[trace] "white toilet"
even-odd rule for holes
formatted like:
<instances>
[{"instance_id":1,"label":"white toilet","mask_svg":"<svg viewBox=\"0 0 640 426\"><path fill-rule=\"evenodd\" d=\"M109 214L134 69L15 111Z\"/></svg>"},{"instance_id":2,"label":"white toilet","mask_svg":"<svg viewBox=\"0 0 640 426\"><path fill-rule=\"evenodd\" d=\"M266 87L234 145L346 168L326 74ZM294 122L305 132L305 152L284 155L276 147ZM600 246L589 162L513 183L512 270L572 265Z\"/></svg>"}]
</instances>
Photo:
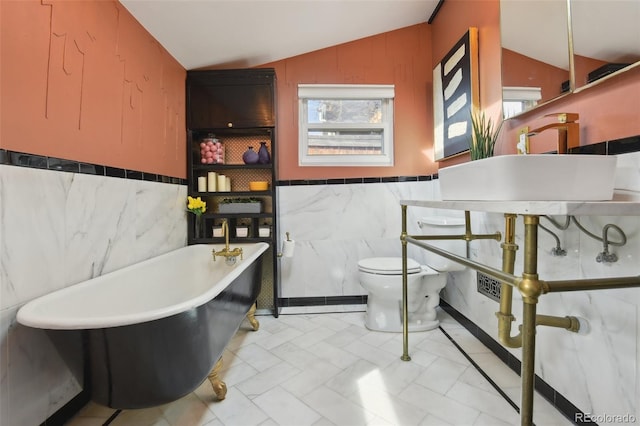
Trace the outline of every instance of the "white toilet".
<instances>
[{"instance_id":1,"label":"white toilet","mask_svg":"<svg viewBox=\"0 0 640 426\"><path fill-rule=\"evenodd\" d=\"M401 332L403 327L402 314L402 257L379 257L363 259L358 262L360 283L368 292L368 298L365 324L368 329L378 331ZM439 293L446 284L447 272L464 270L464 266L423 249L428 266L422 265L410 258L407 259L408 278L408 331L424 331L438 327L439 323L436 317L436 308L439 304ZM425 235L433 235L464 234L464 219L447 217L426 217L420 219L418 223ZM466 243L462 240L433 240L425 242L461 256L466 255Z\"/></svg>"}]
</instances>

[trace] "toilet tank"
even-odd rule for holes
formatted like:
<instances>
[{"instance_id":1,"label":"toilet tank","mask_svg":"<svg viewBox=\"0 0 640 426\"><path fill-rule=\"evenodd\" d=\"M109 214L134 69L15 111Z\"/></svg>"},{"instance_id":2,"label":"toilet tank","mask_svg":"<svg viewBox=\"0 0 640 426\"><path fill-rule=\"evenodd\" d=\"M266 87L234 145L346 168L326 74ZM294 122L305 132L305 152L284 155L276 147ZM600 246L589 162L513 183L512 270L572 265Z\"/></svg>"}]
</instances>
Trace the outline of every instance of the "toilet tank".
<instances>
[{"instance_id":1,"label":"toilet tank","mask_svg":"<svg viewBox=\"0 0 640 426\"><path fill-rule=\"evenodd\" d=\"M464 218L456 217L435 216L421 217L418 222L422 235L461 235L465 233L465 223ZM445 258L425 249L425 257L427 265L437 271L443 272L450 271L459 271L465 269L464 265L458 263ZM424 242L460 256L466 257L466 241L462 240L425 240Z\"/></svg>"}]
</instances>

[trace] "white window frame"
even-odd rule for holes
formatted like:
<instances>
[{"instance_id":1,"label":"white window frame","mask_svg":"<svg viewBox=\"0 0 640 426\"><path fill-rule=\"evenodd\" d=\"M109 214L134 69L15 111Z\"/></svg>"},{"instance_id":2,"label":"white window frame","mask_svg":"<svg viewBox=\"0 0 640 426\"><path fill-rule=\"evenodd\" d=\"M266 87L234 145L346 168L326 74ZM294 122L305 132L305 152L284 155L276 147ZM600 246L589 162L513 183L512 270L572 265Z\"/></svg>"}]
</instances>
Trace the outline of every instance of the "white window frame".
<instances>
[{"instance_id":1,"label":"white window frame","mask_svg":"<svg viewBox=\"0 0 640 426\"><path fill-rule=\"evenodd\" d=\"M298 117L299 125L299 166L393 166L393 107L395 91L393 85L309 84L298 84L298 93L299 113ZM309 129L339 129L363 129L382 130L383 136L382 155L341 155L337 154L321 155L308 155L308 141L307 137ZM382 99L382 123L355 124L351 123L339 124L308 123L308 111L307 107L309 99Z\"/></svg>"},{"instance_id":2,"label":"white window frame","mask_svg":"<svg viewBox=\"0 0 640 426\"><path fill-rule=\"evenodd\" d=\"M503 105L504 119L507 119L526 111L536 106L542 97L541 92L541 88L537 87L503 87Z\"/></svg>"}]
</instances>

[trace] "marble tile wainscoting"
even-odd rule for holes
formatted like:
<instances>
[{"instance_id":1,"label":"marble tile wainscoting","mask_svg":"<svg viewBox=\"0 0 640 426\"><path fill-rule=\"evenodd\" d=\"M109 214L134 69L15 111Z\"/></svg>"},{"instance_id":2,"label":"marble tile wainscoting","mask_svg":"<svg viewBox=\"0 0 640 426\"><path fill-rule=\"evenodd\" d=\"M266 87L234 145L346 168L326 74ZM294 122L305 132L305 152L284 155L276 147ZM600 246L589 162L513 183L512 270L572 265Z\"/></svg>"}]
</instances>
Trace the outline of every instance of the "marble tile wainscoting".
<instances>
[{"instance_id":1,"label":"marble tile wainscoting","mask_svg":"<svg viewBox=\"0 0 640 426\"><path fill-rule=\"evenodd\" d=\"M43 422L80 393L81 388L58 355L44 332L19 325L15 319L17 311L27 301L61 288L89 279L186 245L186 215L184 207L187 193L186 186L179 179L153 176L159 181L144 181L140 172L110 170L129 179L95 174L95 169L86 164L84 171L77 163L47 159L51 169L40 169L26 164L22 167L11 165L10 153L2 151L3 160L0 165L0 291L0 425L35 425ZM80 172L62 172L54 170L61 164ZM103 173L106 168L97 166Z\"/></svg>"},{"instance_id":2,"label":"marble tile wainscoting","mask_svg":"<svg viewBox=\"0 0 640 426\"><path fill-rule=\"evenodd\" d=\"M365 303L357 299L367 293L359 283L357 262L361 259L370 257L401 256L401 208L398 202L402 199L433 199L438 186L437 180L432 180L432 175L375 179L345 180L338 182L326 181L278 183L278 222L280 247L287 231L295 242L295 250L293 258L280 258L281 295L284 304L346 304ZM447 215L442 211L423 209L409 211L408 224L409 233L420 233L417 219L428 214ZM410 256L422 263L424 251L413 247L408 247ZM463 216L462 212L449 212L450 215Z\"/></svg>"}]
</instances>

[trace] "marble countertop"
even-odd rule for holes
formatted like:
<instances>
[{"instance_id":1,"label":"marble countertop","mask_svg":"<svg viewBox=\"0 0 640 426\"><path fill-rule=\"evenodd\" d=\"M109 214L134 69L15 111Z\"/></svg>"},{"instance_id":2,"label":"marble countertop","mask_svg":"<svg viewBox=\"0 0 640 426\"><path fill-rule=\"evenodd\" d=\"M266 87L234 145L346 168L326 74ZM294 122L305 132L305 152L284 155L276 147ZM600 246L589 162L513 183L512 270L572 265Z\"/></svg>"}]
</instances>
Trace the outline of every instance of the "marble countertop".
<instances>
[{"instance_id":1,"label":"marble countertop","mask_svg":"<svg viewBox=\"0 0 640 426\"><path fill-rule=\"evenodd\" d=\"M400 200L401 205L442 209L459 210L466 210L479 212L508 213L527 215L564 215L587 216L640 216L640 197L637 192L627 191L615 191L612 201L485 201L463 200Z\"/></svg>"}]
</instances>

